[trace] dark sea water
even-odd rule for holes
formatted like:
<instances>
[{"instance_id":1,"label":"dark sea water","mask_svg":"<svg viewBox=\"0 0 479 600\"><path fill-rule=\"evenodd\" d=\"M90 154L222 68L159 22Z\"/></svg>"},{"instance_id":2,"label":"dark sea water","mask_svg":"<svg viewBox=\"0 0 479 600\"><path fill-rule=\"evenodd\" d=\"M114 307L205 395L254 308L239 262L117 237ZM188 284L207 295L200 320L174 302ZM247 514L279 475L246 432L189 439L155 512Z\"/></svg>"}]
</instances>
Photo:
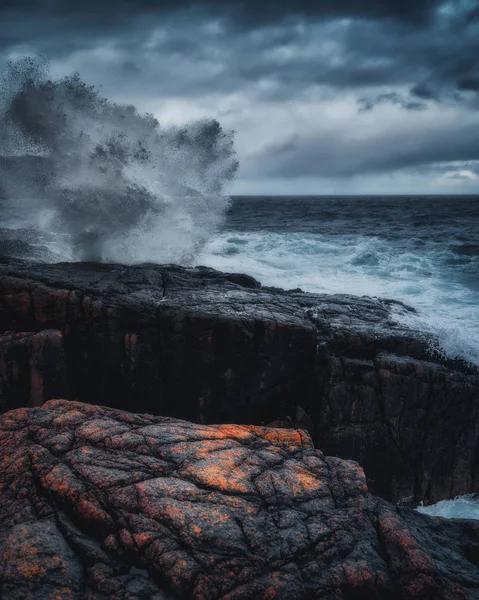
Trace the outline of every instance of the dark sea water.
<instances>
[{"instance_id":1,"label":"dark sea water","mask_svg":"<svg viewBox=\"0 0 479 600\"><path fill-rule=\"evenodd\" d=\"M409 319L413 327L439 335L444 353L479 363L479 197L268 197L235 197L222 230L212 237L197 262L223 270L247 272L265 284L288 288L301 288L305 291L355 294L391 298L403 301L419 310L420 317L398 315L398 320Z\"/></svg>"},{"instance_id":2,"label":"dark sea water","mask_svg":"<svg viewBox=\"0 0 479 600\"><path fill-rule=\"evenodd\" d=\"M397 320L423 332L436 334L444 354L479 364L479 197L270 197L234 197L221 227L204 226L202 210L197 214L194 204L184 212L181 203L172 203L172 211L159 214L156 228L134 228L127 237L118 235L118 244L105 244L105 261L133 263L146 262L207 265L224 271L245 272L257 278L262 284L321 293L342 293L390 298L403 301L420 311L418 315L403 312L396 315ZM35 211L14 201L0 203L0 255L5 247L10 252L46 262L80 259L72 250L68 237L62 228L52 228L49 210ZM190 252L198 239L205 239L204 231L208 231L205 244L195 253Z\"/></svg>"}]
</instances>

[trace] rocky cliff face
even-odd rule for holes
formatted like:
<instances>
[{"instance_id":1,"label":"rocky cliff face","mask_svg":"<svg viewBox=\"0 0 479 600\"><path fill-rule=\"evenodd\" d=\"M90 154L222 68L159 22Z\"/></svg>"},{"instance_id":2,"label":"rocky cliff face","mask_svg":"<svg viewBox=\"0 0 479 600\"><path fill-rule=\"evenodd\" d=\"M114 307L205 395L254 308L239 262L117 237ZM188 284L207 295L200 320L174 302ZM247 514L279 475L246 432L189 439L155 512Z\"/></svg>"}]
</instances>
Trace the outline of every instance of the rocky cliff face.
<instances>
[{"instance_id":1,"label":"rocky cliff face","mask_svg":"<svg viewBox=\"0 0 479 600\"><path fill-rule=\"evenodd\" d=\"M470 599L479 597L479 524L472 522L458 522L433 519L404 508L400 510L369 494L362 469L356 463L323 456L304 431L235 425L206 426L162 417L133 414L74 401L50 401L40 408L14 410L0 417L0 597L11 600L42 599L227 600L302 600L317 598L328 600Z\"/></svg>"},{"instance_id":2,"label":"rocky cliff face","mask_svg":"<svg viewBox=\"0 0 479 600\"><path fill-rule=\"evenodd\" d=\"M61 332L54 330L45 330L37 333L9 332L0 335L0 411L4 412L11 409L26 406L39 406L43 404L46 398L55 398L68 394L68 378L63 349L63 341Z\"/></svg>"},{"instance_id":3,"label":"rocky cliff face","mask_svg":"<svg viewBox=\"0 0 479 600\"><path fill-rule=\"evenodd\" d=\"M61 332L55 351L66 377L57 377L56 395L128 410L181 418L204 424L229 422L263 424L279 419L309 430L317 446L328 454L355 459L365 468L371 490L390 500L432 501L478 490L479 378L475 368L443 359L431 351L431 341L398 324L390 315L394 302L347 296L317 295L263 288L249 276L219 273L207 268L186 269L174 266L131 266L86 264L31 265L20 263L0 265L0 331L39 333L47 329ZM44 369L36 359L45 390L49 389L50 369ZM16 396L23 405L32 405L31 391ZM2 379L4 398L11 383Z\"/></svg>"}]
</instances>

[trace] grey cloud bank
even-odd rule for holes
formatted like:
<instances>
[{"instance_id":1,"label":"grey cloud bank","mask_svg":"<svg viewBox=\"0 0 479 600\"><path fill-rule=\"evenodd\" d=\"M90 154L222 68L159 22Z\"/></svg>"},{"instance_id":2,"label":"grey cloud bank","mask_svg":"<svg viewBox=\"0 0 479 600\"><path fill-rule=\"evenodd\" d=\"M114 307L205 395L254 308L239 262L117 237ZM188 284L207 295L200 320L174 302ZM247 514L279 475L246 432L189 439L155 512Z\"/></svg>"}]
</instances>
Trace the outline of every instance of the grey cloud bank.
<instances>
[{"instance_id":1,"label":"grey cloud bank","mask_svg":"<svg viewBox=\"0 0 479 600\"><path fill-rule=\"evenodd\" d=\"M330 193L391 193L404 189L425 193L479 193L479 3L475 1L384 2L377 0L324 2L306 2L176 2L0 2L0 62L30 54L43 54L51 58L54 73L61 76L77 71L112 100L135 104L140 110L152 112L163 124L178 124L202 117L217 117L225 128L235 128L240 169L232 193L254 193L255 189L270 193Z\"/></svg>"}]
</instances>

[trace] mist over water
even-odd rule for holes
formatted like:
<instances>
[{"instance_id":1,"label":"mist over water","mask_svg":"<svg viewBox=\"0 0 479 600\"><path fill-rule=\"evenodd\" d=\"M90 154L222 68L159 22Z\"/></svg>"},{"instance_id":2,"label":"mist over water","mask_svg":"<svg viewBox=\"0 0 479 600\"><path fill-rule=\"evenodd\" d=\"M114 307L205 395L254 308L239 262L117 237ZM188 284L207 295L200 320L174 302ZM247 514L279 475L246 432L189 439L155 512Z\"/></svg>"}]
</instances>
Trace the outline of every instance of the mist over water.
<instances>
[{"instance_id":1,"label":"mist over water","mask_svg":"<svg viewBox=\"0 0 479 600\"><path fill-rule=\"evenodd\" d=\"M224 132L216 120L206 120L179 127L163 128L152 115L141 114L132 106L119 105L104 98L76 74L59 80L50 79L48 62L41 59L28 58L8 64L0 82L0 191L3 225L42 230L53 260L56 256L69 260L99 260L131 263L147 261L190 263L223 219L230 200L223 193L224 185L234 177L237 167L232 132Z\"/></svg>"}]
</instances>

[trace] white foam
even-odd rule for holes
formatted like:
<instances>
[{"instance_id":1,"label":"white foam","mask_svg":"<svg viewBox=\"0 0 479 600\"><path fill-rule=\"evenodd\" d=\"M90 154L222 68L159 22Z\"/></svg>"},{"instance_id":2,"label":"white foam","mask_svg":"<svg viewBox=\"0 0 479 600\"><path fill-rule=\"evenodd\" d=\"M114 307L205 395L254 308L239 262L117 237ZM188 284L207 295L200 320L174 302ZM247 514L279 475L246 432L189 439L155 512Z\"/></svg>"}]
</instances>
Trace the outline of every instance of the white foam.
<instances>
[{"instance_id":1,"label":"white foam","mask_svg":"<svg viewBox=\"0 0 479 600\"><path fill-rule=\"evenodd\" d=\"M428 312L424 311L416 314L404 310L399 307L393 307L393 317L399 323L408 326L415 331L426 334L431 334L437 338L438 344L434 349L446 357L463 359L475 365L479 365L479 329L474 307L464 308L461 315L449 315L442 307L430 308Z\"/></svg>"},{"instance_id":2,"label":"white foam","mask_svg":"<svg viewBox=\"0 0 479 600\"><path fill-rule=\"evenodd\" d=\"M451 519L479 519L479 502L474 494L470 494L450 500L443 500L435 504L427 506L419 506L416 508L417 512L431 516L441 517Z\"/></svg>"},{"instance_id":3,"label":"white foam","mask_svg":"<svg viewBox=\"0 0 479 600\"><path fill-rule=\"evenodd\" d=\"M479 365L479 295L458 279L454 280L443 271L441 260L442 249L415 249L413 245L403 246L375 237L345 235L329 236L315 234L260 231L256 232L233 231L216 234L206 245L196 262L225 271L242 271L258 279L262 284L290 289L299 287L305 291L320 293L343 293L395 299L412 306L418 310L418 314L396 309L392 317L419 332L436 335L440 341L439 349L452 358L461 358Z\"/></svg>"}]
</instances>

